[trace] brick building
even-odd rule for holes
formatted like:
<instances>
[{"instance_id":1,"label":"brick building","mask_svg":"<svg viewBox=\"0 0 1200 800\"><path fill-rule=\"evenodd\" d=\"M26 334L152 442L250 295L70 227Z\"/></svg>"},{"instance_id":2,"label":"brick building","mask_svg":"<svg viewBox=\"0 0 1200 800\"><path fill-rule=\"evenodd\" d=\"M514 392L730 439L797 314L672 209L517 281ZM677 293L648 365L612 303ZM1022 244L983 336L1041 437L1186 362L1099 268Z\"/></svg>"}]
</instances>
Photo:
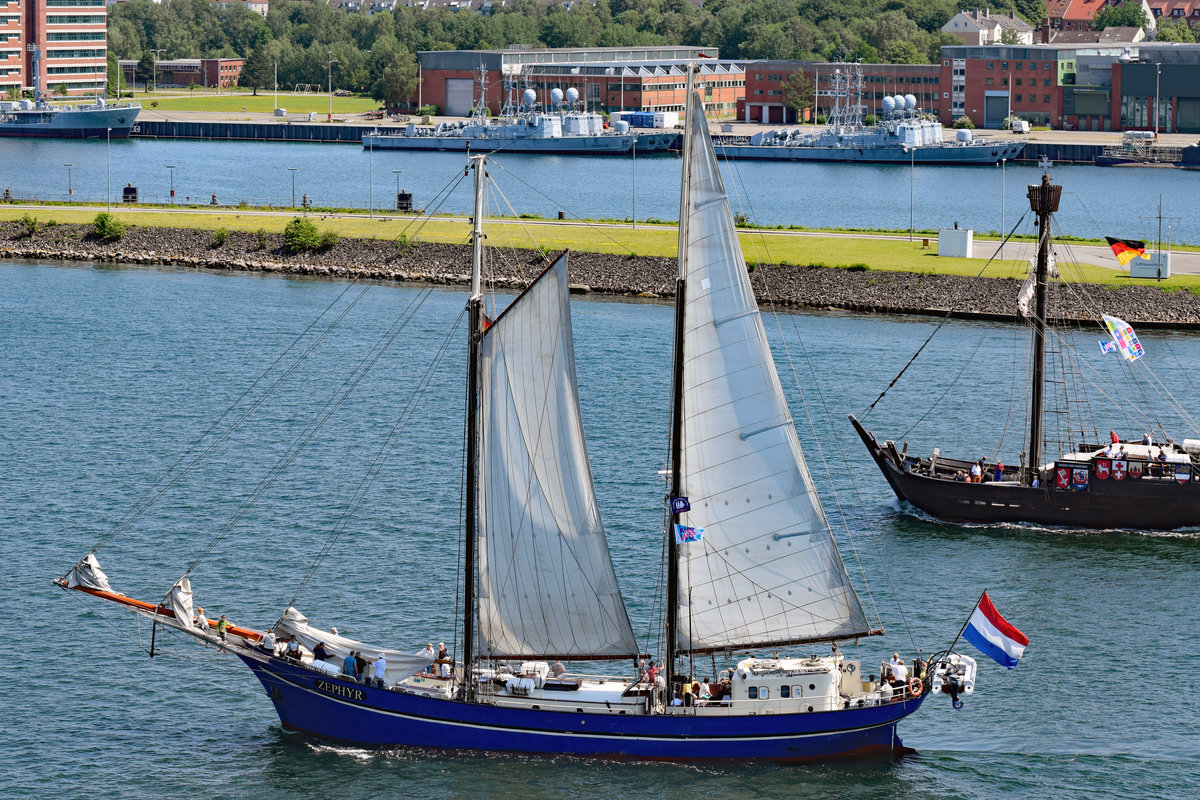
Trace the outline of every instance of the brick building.
<instances>
[{"instance_id":1,"label":"brick building","mask_svg":"<svg viewBox=\"0 0 1200 800\"><path fill-rule=\"evenodd\" d=\"M68 95L101 93L105 89L107 57L105 0L0 0L0 92L30 90L34 86L32 45L37 48L41 87L44 92L52 92L64 86Z\"/></svg>"},{"instance_id":2,"label":"brick building","mask_svg":"<svg viewBox=\"0 0 1200 800\"><path fill-rule=\"evenodd\" d=\"M795 124L799 115L784 104L783 83L799 69L813 82L817 117L821 115L823 109L832 105L834 71L846 65L826 62L771 61L751 61L745 63L745 96L737 105L737 115L739 120L772 124ZM941 68L936 65L860 64L865 85L862 96L864 115L881 112L883 97L912 93L917 99L919 107L933 112L939 110L940 96ZM812 110L804 118L811 122Z\"/></svg>"},{"instance_id":3,"label":"brick building","mask_svg":"<svg viewBox=\"0 0 1200 800\"><path fill-rule=\"evenodd\" d=\"M188 87L192 85L207 88L213 87L226 88L237 86L240 78L240 73L244 65L244 60L239 58L213 58L211 59L164 59L156 62L156 80L158 86L179 86ZM127 86L134 86L139 82L136 76L136 69L139 61L135 59L123 59L119 62L123 75L123 80Z\"/></svg>"},{"instance_id":4,"label":"brick building","mask_svg":"<svg viewBox=\"0 0 1200 800\"><path fill-rule=\"evenodd\" d=\"M691 61L699 61L706 102L714 116L733 115L746 85L740 62L718 60L716 48L664 47L635 47L631 48L568 48L547 50L519 49L479 51L421 51L418 55L421 77L416 104L438 106L446 115L465 116L477 99L480 68L484 71L487 83L485 102L494 114L500 111L511 88L516 93L528 86L545 99L553 88L577 88L589 109L609 111L621 110L682 111L685 101L685 65Z\"/></svg>"}]
</instances>

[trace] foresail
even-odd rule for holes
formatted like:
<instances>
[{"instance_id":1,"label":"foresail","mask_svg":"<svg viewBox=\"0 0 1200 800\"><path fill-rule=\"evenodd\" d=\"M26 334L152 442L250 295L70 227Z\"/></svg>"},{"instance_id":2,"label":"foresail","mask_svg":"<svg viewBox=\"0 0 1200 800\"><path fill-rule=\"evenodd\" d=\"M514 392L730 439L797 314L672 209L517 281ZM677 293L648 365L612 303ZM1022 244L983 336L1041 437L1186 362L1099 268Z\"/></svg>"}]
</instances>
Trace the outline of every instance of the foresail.
<instances>
[{"instance_id":1,"label":"foresail","mask_svg":"<svg viewBox=\"0 0 1200 800\"><path fill-rule=\"evenodd\" d=\"M477 608L479 628L479 654L484 657L545 656L572 658L633 656L638 649L613 570L593 486L580 417L564 254L484 332L480 348L481 420Z\"/></svg>"},{"instance_id":2,"label":"foresail","mask_svg":"<svg viewBox=\"0 0 1200 800\"><path fill-rule=\"evenodd\" d=\"M680 652L700 652L841 638L865 634L870 628L834 542L801 451L755 301L699 99L690 129L691 183L686 251L680 258L685 272L682 492L692 507L680 521L703 532L678 546L679 611L677 645Z\"/></svg>"}]
</instances>

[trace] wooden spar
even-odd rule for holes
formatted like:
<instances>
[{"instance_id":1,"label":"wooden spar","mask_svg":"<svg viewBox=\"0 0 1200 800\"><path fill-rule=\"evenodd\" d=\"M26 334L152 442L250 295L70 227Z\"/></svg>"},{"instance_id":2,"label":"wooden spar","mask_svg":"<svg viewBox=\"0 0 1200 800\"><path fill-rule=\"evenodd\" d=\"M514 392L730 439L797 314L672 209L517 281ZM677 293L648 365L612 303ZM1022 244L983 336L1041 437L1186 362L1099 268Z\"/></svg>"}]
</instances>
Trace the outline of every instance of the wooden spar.
<instances>
[{"instance_id":1,"label":"wooden spar","mask_svg":"<svg viewBox=\"0 0 1200 800\"><path fill-rule=\"evenodd\" d=\"M69 587L64 580L60 579L54 582L63 588L82 592L126 607L136 612L165 617L176 618L173 610L164 606L142 601L114 592L99 590L81 586L75 587ZM230 625L228 631L243 638L261 642L264 634L256 630ZM216 622L208 619L207 624L210 629L216 629Z\"/></svg>"},{"instance_id":2,"label":"wooden spar","mask_svg":"<svg viewBox=\"0 0 1200 800\"><path fill-rule=\"evenodd\" d=\"M468 305L469 312L467 396L466 422L467 430L465 514L464 535L464 566L463 650L462 659L464 675L468 675L473 659L475 600L476 519L477 509L479 432L478 427L480 340L482 325L482 281L483 239L482 220L486 156L476 156L471 159L475 174L474 193L472 293ZM468 699L472 680L463 680L464 699Z\"/></svg>"},{"instance_id":3,"label":"wooden spar","mask_svg":"<svg viewBox=\"0 0 1200 800\"><path fill-rule=\"evenodd\" d=\"M1039 243L1036 267L1035 288L1036 308L1033 323L1033 365L1031 395L1030 437L1029 448L1031 470L1022 479L1023 484L1031 485L1033 478L1041 468L1042 454L1042 427L1046 322L1047 310L1047 278L1051 246L1050 215L1058 210L1062 187L1052 185L1048 175L1043 174L1041 184L1029 186L1027 194L1032 210L1038 215Z\"/></svg>"}]
</instances>

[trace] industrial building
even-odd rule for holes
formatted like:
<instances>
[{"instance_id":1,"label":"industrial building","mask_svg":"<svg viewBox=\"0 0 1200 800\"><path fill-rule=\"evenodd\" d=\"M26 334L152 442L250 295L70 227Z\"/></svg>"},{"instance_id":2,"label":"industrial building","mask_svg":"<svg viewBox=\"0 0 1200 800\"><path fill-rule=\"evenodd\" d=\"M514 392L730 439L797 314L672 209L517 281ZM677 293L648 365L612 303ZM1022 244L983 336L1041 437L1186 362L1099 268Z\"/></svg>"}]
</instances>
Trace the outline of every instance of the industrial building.
<instances>
[{"instance_id":1,"label":"industrial building","mask_svg":"<svg viewBox=\"0 0 1200 800\"><path fill-rule=\"evenodd\" d=\"M477 101L481 71L486 84L485 103L493 113L499 113L510 92L516 95L530 87L545 99L553 88L576 88L590 110L681 111L685 103L685 64L699 60L706 103L714 116L733 115L744 92L745 77L741 62L718 60L716 48L668 47L625 47L617 48L512 49L479 51L423 51L418 54L421 80L415 103L419 105L436 105L445 115L466 115Z\"/></svg>"}]
</instances>

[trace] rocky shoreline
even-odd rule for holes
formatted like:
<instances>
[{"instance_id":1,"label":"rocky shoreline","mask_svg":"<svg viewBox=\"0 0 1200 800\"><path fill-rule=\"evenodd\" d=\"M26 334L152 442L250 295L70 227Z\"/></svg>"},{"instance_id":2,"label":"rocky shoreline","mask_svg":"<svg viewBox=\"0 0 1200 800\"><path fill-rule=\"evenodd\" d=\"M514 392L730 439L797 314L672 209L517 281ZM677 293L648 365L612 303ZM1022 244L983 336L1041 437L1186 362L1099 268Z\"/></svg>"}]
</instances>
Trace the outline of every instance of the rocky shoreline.
<instances>
[{"instance_id":1,"label":"rocky shoreline","mask_svg":"<svg viewBox=\"0 0 1200 800\"><path fill-rule=\"evenodd\" d=\"M210 230L131 226L119 241L107 243L93 237L91 225L46 225L30 236L18 222L0 223L0 256L57 261L89 261L169 265L202 269L274 273L290 275L461 285L469 283L470 246L453 244L399 243L391 240L343 239L328 249L292 255L285 254L281 235L231 231L219 246ZM759 299L779 307L824 309L874 313L945 315L947 308L955 307L955 316L994 319L1016 319L1015 299L1021 284L1016 280L816 267L759 265L752 276ZM1165 291L1153 286L1123 287L1072 285L1069 291L1052 292L1050 316L1057 320L1096 320L1101 310L1142 326L1200 327L1200 298L1188 291ZM674 291L675 259L575 252L571 257L571 275L575 291L650 298L670 298ZM505 289L521 289L546 263L537 250L493 250L489 263L494 286Z\"/></svg>"}]
</instances>

